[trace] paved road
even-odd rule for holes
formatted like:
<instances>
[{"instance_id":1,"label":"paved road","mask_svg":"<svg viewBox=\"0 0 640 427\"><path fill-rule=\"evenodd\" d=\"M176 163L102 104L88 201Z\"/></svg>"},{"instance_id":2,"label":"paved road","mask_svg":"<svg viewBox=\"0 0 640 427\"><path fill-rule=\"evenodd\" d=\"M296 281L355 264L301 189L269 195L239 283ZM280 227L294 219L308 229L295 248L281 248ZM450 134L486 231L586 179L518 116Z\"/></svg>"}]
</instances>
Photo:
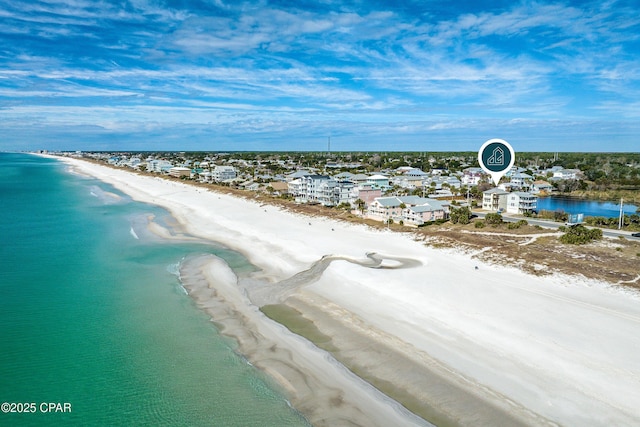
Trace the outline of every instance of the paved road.
<instances>
[{"instance_id":1,"label":"paved road","mask_svg":"<svg viewBox=\"0 0 640 427\"><path fill-rule=\"evenodd\" d=\"M566 224L552 221L521 217L509 216L503 214L503 221L508 222L516 222L524 218L530 225L538 225L545 228L553 229L557 229L561 226ZM632 232L618 230L602 229L605 237L615 238L619 238L619 236L623 236L631 240L635 240L640 241L640 237L631 237ZM473 214L480 218L484 218L487 212L482 212L474 211Z\"/></svg>"}]
</instances>

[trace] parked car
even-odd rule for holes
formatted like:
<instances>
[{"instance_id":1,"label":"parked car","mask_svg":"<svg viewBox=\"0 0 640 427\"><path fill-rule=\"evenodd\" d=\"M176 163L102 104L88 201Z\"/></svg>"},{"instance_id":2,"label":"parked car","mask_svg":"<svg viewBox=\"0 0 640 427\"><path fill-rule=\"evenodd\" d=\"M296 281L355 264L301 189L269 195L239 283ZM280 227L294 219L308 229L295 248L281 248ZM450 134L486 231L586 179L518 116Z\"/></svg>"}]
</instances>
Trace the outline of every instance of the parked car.
<instances>
[{"instance_id":1,"label":"parked car","mask_svg":"<svg viewBox=\"0 0 640 427\"><path fill-rule=\"evenodd\" d=\"M632 233L631 236L634 237L640 237L640 232L638 233Z\"/></svg>"}]
</instances>

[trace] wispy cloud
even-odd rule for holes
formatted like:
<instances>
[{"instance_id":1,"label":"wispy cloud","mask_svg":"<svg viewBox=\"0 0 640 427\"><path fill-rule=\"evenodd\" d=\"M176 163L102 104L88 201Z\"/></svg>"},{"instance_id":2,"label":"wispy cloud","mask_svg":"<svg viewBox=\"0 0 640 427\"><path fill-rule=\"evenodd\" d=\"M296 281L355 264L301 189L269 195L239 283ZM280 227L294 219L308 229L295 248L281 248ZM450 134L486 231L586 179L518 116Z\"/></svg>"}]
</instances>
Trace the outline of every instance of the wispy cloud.
<instances>
[{"instance_id":1,"label":"wispy cloud","mask_svg":"<svg viewBox=\"0 0 640 427\"><path fill-rule=\"evenodd\" d=\"M278 138L266 138L270 130L280 137L289 129L293 138L304 130L321 133L334 128L356 141L359 135L400 135L408 145L436 132L460 139L466 129L470 145L475 144L479 128L496 133L500 128L524 130L523 120L530 124L521 137L556 128L554 119L569 124L575 121L609 131L614 128L601 123L637 119L640 84L640 8L631 1L579 2L522 1L507 7L449 6L427 2L388 5L334 1L318 2L310 7L259 1L229 2L218 0L170 5L165 1L127 0L118 3L89 0L1 0L0 5L0 119L13 134L7 141L24 139L25 126L56 124L74 129L77 123L110 135L124 128L177 135L170 129L193 125L201 136L212 128L243 145L254 132L270 143ZM489 121L496 126L478 126ZM163 138L154 134L154 142Z\"/></svg>"}]
</instances>

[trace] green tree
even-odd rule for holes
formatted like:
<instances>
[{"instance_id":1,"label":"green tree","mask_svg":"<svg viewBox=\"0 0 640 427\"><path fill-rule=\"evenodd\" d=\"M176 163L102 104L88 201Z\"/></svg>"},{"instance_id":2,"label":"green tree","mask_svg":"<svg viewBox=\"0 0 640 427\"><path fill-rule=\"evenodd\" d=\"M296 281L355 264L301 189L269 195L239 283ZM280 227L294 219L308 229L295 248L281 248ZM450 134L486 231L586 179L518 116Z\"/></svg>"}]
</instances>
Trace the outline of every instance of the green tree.
<instances>
[{"instance_id":1,"label":"green tree","mask_svg":"<svg viewBox=\"0 0 640 427\"><path fill-rule=\"evenodd\" d=\"M465 206L457 209L452 209L450 213L450 221L455 224L469 224L472 214L469 208Z\"/></svg>"}]
</instances>

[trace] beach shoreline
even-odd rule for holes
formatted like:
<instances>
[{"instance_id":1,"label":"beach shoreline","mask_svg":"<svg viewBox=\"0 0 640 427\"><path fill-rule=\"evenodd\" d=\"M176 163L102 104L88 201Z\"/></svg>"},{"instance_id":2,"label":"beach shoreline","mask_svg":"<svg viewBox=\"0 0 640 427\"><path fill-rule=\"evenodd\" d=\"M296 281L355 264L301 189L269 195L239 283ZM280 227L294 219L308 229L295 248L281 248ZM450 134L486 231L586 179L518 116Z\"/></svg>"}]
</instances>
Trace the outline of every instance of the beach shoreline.
<instances>
[{"instance_id":1,"label":"beach shoreline","mask_svg":"<svg viewBox=\"0 0 640 427\"><path fill-rule=\"evenodd\" d=\"M320 218L310 219L222 193L215 193L176 182L113 169L74 159L63 159L72 166L110 184L139 201L160 205L169 210L191 236L224 243L243 254L261 270L253 278L273 285L304 271L327 255L364 259L369 251L414 260L420 264L411 268L372 268L343 261L332 262L314 282L286 294L280 301L308 315L321 332L337 337L359 323L379 335L367 337L369 344L391 345L406 356L427 355L448 370L447 381L462 381L460 386L483 402L482 408L498 408L483 419L477 409L464 408L450 391L444 393L444 400L435 406L452 405L444 412L451 425L486 424L501 412L527 425L578 423L588 421L590 425L629 425L638 420L640 364L633 357L632 349L639 344L632 332L640 321L639 301L607 286L583 282L578 278L540 278L527 275L514 268L480 265L480 272L472 269L478 262L459 252L432 249L403 235ZM306 406L303 399L293 405L318 426L333 412L338 419L357 425L371 425L367 419L394 420L396 425L420 424L420 420L399 410L394 401L386 400L342 367L326 387L340 383L339 390L367 395L353 400L355 406L341 414L331 405ZM383 364L376 368L372 356L352 348L350 355L356 365L367 367L371 373L383 372ZM284 374L262 367L296 396L296 387ZM580 327L595 316L601 323L589 335ZM398 388L409 390L407 377L389 380ZM329 327L331 310L339 311L340 324ZM308 344L298 339L287 344L296 352ZM271 335L281 340L286 330L280 325ZM258 316L258 306L248 302L252 315ZM429 389L428 379L414 387ZM307 365L305 375L312 376L314 367ZM247 306L247 301L235 300L235 306ZM319 379L324 368L315 367ZM262 319L257 328L270 324ZM215 278L211 275L204 283L211 283ZM342 365L331 362L335 369Z\"/></svg>"}]
</instances>

